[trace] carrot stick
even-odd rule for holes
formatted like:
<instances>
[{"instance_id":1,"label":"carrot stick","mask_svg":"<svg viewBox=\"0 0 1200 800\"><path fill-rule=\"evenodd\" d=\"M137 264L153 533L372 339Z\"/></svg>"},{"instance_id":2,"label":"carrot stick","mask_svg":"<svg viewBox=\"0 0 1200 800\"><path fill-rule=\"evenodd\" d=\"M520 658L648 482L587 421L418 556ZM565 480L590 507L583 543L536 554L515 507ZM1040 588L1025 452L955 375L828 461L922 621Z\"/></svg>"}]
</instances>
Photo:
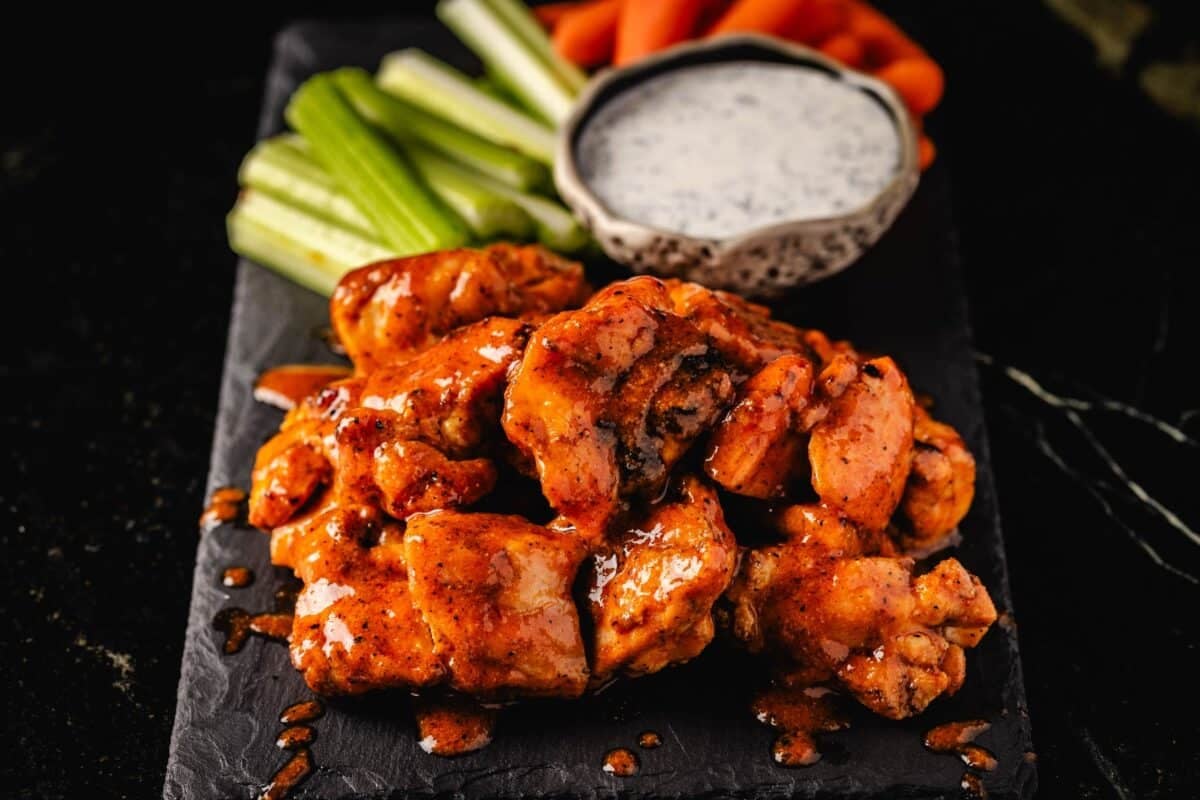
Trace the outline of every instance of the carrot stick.
<instances>
[{"instance_id":1,"label":"carrot stick","mask_svg":"<svg viewBox=\"0 0 1200 800\"><path fill-rule=\"evenodd\" d=\"M844 0L805 0L802 10L783 33L787 38L804 44L811 45L821 42L844 30L847 23L848 14Z\"/></svg>"},{"instance_id":2,"label":"carrot stick","mask_svg":"<svg viewBox=\"0 0 1200 800\"><path fill-rule=\"evenodd\" d=\"M684 0L648 2L644 0L627 0L623 3L617 28L617 38L614 62L617 66L625 64L679 42L691 36L700 13L705 4L703 0Z\"/></svg>"},{"instance_id":3,"label":"carrot stick","mask_svg":"<svg viewBox=\"0 0 1200 800\"><path fill-rule=\"evenodd\" d=\"M554 29L552 40L556 51L566 59L582 67L592 67L604 64L611 60L616 39L618 19L622 6L622 0L592 0L570 10L561 17Z\"/></svg>"},{"instance_id":4,"label":"carrot stick","mask_svg":"<svg viewBox=\"0 0 1200 800\"><path fill-rule=\"evenodd\" d=\"M922 134L918 140L918 161L920 170L924 171L930 167L936 158L937 150L932 140L926 135Z\"/></svg>"},{"instance_id":5,"label":"carrot stick","mask_svg":"<svg viewBox=\"0 0 1200 800\"><path fill-rule=\"evenodd\" d=\"M566 13L588 4L588 0L567 0L567 2L556 2L534 6L530 8L536 19L547 29L553 29Z\"/></svg>"},{"instance_id":6,"label":"carrot stick","mask_svg":"<svg viewBox=\"0 0 1200 800\"><path fill-rule=\"evenodd\" d=\"M820 44L818 48L824 54L851 68L859 68L865 61L865 49L861 41L849 33L839 33L830 37Z\"/></svg>"},{"instance_id":7,"label":"carrot stick","mask_svg":"<svg viewBox=\"0 0 1200 800\"><path fill-rule=\"evenodd\" d=\"M875 76L887 83L898 93L908 107L915 115L922 116L933 110L941 100L944 90L944 74L936 62L926 56L906 57L895 60L875 72Z\"/></svg>"},{"instance_id":8,"label":"carrot stick","mask_svg":"<svg viewBox=\"0 0 1200 800\"><path fill-rule=\"evenodd\" d=\"M877 68L885 65L898 58L925 56L924 50L904 33L894 22L861 0L845 0L847 12L847 31L859 38L865 46L868 66Z\"/></svg>"},{"instance_id":9,"label":"carrot stick","mask_svg":"<svg viewBox=\"0 0 1200 800\"><path fill-rule=\"evenodd\" d=\"M755 32L782 36L793 26L798 25L809 4L808 0L736 0L726 13L705 34L710 36L734 32Z\"/></svg>"},{"instance_id":10,"label":"carrot stick","mask_svg":"<svg viewBox=\"0 0 1200 800\"><path fill-rule=\"evenodd\" d=\"M733 0L706 0L697 19L695 31L707 32L728 9L732 4Z\"/></svg>"}]
</instances>

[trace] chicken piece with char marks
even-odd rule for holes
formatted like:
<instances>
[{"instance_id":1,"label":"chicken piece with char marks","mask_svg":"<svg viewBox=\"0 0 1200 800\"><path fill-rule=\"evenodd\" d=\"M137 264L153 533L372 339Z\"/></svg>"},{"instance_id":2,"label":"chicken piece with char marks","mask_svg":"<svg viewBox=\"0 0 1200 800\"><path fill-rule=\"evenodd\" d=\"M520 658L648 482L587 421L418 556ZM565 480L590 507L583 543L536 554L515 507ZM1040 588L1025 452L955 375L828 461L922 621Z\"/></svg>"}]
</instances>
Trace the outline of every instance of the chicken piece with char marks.
<instances>
[{"instance_id":1,"label":"chicken piece with char marks","mask_svg":"<svg viewBox=\"0 0 1200 800\"><path fill-rule=\"evenodd\" d=\"M934 542L952 532L968 511L974 497L975 461L959 434L950 426L933 419L928 412L918 406L914 408L915 416L912 467L901 503L901 511L908 524L907 536L915 543Z\"/></svg>"},{"instance_id":2,"label":"chicken piece with char marks","mask_svg":"<svg viewBox=\"0 0 1200 800\"><path fill-rule=\"evenodd\" d=\"M589 292L581 266L536 245L497 244L481 250L465 249L425 254L371 264L348 273L337 286L330 303L330 315L335 332L358 372L364 373L427 348L455 328L493 315L515 317L521 314L551 312L579 305Z\"/></svg>"},{"instance_id":3,"label":"chicken piece with char marks","mask_svg":"<svg viewBox=\"0 0 1200 800\"><path fill-rule=\"evenodd\" d=\"M733 395L732 377L706 335L670 310L673 306L662 282L648 276L614 284L593 297L581 310L557 314L537 330L511 378L506 394L503 427L510 441L533 460L547 501L590 539L599 540L627 498L652 496L663 488L671 468L722 413Z\"/></svg>"},{"instance_id":4,"label":"chicken piece with char marks","mask_svg":"<svg viewBox=\"0 0 1200 800\"><path fill-rule=\"evenodd\" d=\"M695 476L684 478L677 500L656 504L637 525L606 543L592 555L588 580L588 593L594 625L594 680L601 683L619 670L628 675L648 674L695 657L712 641L714 630L712 611L714 602L724 593L732 577L736 560L737 543L725 520L715 491Z\"/></svg>"}]
</instances>

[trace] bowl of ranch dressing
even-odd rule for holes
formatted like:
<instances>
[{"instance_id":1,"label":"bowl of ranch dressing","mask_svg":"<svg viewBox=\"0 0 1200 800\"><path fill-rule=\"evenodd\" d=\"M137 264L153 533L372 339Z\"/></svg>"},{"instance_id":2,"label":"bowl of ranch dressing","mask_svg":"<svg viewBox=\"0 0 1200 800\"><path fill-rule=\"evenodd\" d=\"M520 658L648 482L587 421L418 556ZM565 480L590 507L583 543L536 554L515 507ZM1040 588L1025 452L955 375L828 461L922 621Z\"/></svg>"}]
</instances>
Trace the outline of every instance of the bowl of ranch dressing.
<instances>
[{"instance_id":1,"label":"bowl of ranch dressing","mask_svg":"<svg viewBox=\"0 0 1200 800\"><path fill-rule=\"evenodd\" d=\"M602 72L589 85L560 133L554 177L560 194L611 257L637 271L685 278L751 295L768 296L827 277L848 266L881 237L910 198L918 182L916 131L901 101L884 83L847 69L816 51L762 36L738 35L675 47L629 67Z\"/></svg>"}]
</instances>

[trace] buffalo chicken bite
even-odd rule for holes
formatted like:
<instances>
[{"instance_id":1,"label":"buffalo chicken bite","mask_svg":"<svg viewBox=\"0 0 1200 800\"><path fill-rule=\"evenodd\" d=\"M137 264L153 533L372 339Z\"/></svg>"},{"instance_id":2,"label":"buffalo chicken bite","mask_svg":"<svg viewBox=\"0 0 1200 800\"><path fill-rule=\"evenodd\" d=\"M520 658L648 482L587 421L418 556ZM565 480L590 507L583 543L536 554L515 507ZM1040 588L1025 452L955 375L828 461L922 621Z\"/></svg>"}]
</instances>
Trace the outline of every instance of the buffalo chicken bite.
<instances>
[{"instance_id":1,"label":"buffalo chicken bite","mask_svg":"<svg viewBox=\"0 0 1200 800\"><path fill-rule=\"evenodd\" d=\"M627 498L652 496L663 488L672 467L721 414L733 395L732 377L706 335L674 312L663 282L646 276L611 285L593 297L581 310L558 314L538 329L511 378L506 397L503 424L508 439L533 460L545 496L556 511L570 519L586 537L600 538Z\"/></svg>"},{"instance_id":2,"label":"buffalo chicken bite","mask_svg":"<svg viewBox=\"0 0 1200 800\"><path fill-rule=\"evenodd\" d=\"M271 532L271 556L302 579L290 645L293 662L314 690L328 695L440 686L487 700L577 696L616 677L645 675L694 658L710 645L719 621L745 649L770 656L785 684L837 683L874 711L892 718L908 717L962 684L966 656L996 617L980 581L951 558L920 575L898 547L922 546L955 528L971 503L975 464L958 434L915 406L905 375L889 357L865 359L849 345L771 318L765 307L693 284L640 277L612 284L577 309L588 290L580 267L536 246L495 245L383 262L347 274L331 301L332 321L356 368L355 377L332 383L297 405L255 459L249 520ZM504 480L537 489L508 463L533 473L559 520L544 527L521 517L466 511ZM739 495L770 528L774 544L746 549L722 511L717 487Z\"/></svg>"}]
</instances>

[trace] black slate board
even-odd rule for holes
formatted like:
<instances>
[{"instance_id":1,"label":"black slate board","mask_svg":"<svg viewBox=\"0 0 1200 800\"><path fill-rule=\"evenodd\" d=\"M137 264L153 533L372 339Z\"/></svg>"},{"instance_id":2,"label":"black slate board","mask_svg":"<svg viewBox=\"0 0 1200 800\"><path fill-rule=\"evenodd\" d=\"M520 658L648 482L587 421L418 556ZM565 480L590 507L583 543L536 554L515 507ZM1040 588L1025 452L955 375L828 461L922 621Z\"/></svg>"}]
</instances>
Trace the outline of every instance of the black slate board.
<instances>
[{"instance_id":1,"label":"black slate board","mask_svg":"<svg viewBox=\"0 0 1200 800\"><path fill-rule=\"evenodd\" d=\"M985 717L993 727L977 740L998 755L1000 768L984 777L992 797L1030 797L1037 782L1014 628L997 625L969 658L967 685L956 697L938 700L920 720L897 723L858 713L850 730L822 737L823 761L808 769L790 770L774 766L768 752L774 733L752 720L746 706L753 664L716 646L687 666L621 685L583 703L528 706L506 715L494 744L480 752L449 760L427 755L417 747L411 719L399 697L378 697L330 703L312 750L319 769L293 796L329 799L447 795L473 797L561 796L958 797L963 768L956 757L931 754L922 748L922 733L937 722ZM964 543L951 552L986 583L1001 612L1012 608L965 304L943 176L937 169L928 174L908 210L874 251L849 271L780 304L776 312L897 357L917 390L934 396L938 414L961 431L980 462L976 502L962 526ZM203 536L199 547L164 798L252 798L287 757L274 746L281 709L310 695L279 645L253 638L239 655L224 656L211 619L224 606L267 609L284 572L269 565L265 535L232 523ZM208 486L247 485L255 449L276 427L281 415L251 399L252 382L263 369L279 363L334 360L313 331L327 322L326 300L246 261L239 268ZM435 22L294 25L278 35L259 132L263 137L282 129L281 111L289 93L310 73L349 63L373 68L385 52L418 45L466 68L473 66L469 55ZM600 771L601 755L614 746L634 746L639 731L661 732L665 745L642 753L642 772L634 778L613 778ZM251 588L227 591L219 582L225 566L249 565L259 577Z\"/></svg>"}]
</instances>

